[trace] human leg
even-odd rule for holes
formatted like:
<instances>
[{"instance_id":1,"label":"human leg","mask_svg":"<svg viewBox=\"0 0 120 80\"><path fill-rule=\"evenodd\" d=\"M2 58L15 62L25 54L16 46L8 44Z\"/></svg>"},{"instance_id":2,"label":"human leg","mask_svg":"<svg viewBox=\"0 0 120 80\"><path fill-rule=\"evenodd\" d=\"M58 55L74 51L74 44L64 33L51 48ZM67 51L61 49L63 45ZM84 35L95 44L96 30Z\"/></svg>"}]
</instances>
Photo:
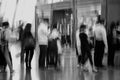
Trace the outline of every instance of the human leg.
<instances>
[{"instance_id":1,"label":"human leg","mask_svg":"<svg viewBox=\"0 0 120 80\"><path fill-rule=\"evenodd\" d=\"M115 47L113 46L109 46L111 47L107 50L109 50L108 53L108 66L114 66L114 61L115 51Z\"/></svg>"},{"instance_id":2,"label":"human leg","mask_svg":"<svg viewBox=\"0 0 120 80\"><path fill-rule=\"evenodd\" d=\"M39 63L39 67L43 67L44 69L45 65L46 58L47 50L47 45L40 45L40 50Z\"/></svg>"},{"instance_id":3,"label":"human leg","mask_svg":"<svg viewBox=\"0 0 120 80\"><path fill-rule=\"evenodd\" d=\"M29 68L31 68L31 63L34 53L34 48L32 49L30 49L30 53L29 64Z\"/></svg>"},{"instance_id":4,"label":"human leg","mask_svg":"<svg viewBox=\"0 0 120 80\"><path fill-rule=\"evenodd\" d=\"M26 54L25 60L26 64L26 68L30 67L29 66L28 59L29 61L29 50L25 50Z\"/></svg>"},{"instance_id":5,"label":"human leg","mask_svg":"<svg viewBox=\"0 0 120 80\"><path fill-rule=\"evenodd\" d=\"M12 62L10 58L8 46L6 44L5 49L5 58L10 70L10 72L13 72L13 67Z\"/></svg>"}]
</instances>

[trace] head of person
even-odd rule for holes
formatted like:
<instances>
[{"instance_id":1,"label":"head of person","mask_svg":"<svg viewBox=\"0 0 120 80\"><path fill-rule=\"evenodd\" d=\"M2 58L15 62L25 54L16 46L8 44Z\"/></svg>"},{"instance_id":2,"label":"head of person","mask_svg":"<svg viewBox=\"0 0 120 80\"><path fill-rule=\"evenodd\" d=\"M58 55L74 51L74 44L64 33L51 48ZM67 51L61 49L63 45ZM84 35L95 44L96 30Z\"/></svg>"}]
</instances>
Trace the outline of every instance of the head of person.
<instances>
[{"instance_id":1,"label":"head of person","mask_svg":"<svg viewBox=\"0 0 120 80\"><path fill-rule=\"evenodd\" d=\"M105 23L104 18L103 20L102 18L98 20L97 23L97 24L101 24L104 25Z\"/></svg>"},{"instance_id":2,"label":"head of person","mask_svg":"<svg viewBox=\"0 0 120 80\"><path fill-rule=\"evenodd\" d=\"M86 30L86 25L82 24L80 26L80 32L85 32Z\"/></svg>"},{"instance_id":3,"label":"head of person","mask_svg":"<svg viewBox=\"0 0 120 80\"><path fill-rule=\"evenodd\" d=\"M48 25L49 23L49 19L45 19L47 18L43 19L43 22Z\"/></svg>"},{"instance_id":4,"label":"head of person","mask_svg":"<svg viewBox=\"0 0 120 80\"><path fill-rule=\"evenodd\" d=\"M3 22L2 25L2 27L6 29L7 28L9 27L9 22Z\"/></svg>"},{"instance_id":5,"label":"head of person","mask_svg":"<svg viewBox=\"0 0 120 80\"><path fill-rule=\"evenodd\" d=\"M30 32L31 31L31 27L32 27L31 23L27 23L25 27L25 32Z\"/></svg>"},{"instance_id":6,"label":"head of person","mask_svg":"<svg viewBox=\"0 0 120 80\"><path fill-rule=\"evenodd\" d=\"M57 23L53 24L53 29L57 29L57 24L55 24Z\"/></svg>"}]
</instances>

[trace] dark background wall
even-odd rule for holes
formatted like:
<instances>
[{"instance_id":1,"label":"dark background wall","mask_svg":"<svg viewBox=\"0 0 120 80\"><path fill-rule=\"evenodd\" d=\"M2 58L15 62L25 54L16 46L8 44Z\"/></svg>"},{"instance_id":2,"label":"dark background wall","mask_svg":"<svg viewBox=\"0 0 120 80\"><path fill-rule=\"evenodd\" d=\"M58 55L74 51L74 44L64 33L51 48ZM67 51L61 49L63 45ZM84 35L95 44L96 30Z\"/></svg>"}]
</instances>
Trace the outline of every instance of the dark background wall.
<instances>
[{"instance_id":1,"label":"dark background wall","mask_svg":"<svg viewBox=\"0 0 120 80\"><path fill-rule=\"evenodd\" d=\"M114 22L119 21L120 21L120 0L106 0L102 0L102 12L101 10L102 14L101 12L103 18L105 18L107 21L108 26L107 26L109 30L109 26L112 21L116 21ZM105 2L107 1L107 3ZM107 18L108 19L106 19L106 18Z\"/></svg>"}]
</instances>

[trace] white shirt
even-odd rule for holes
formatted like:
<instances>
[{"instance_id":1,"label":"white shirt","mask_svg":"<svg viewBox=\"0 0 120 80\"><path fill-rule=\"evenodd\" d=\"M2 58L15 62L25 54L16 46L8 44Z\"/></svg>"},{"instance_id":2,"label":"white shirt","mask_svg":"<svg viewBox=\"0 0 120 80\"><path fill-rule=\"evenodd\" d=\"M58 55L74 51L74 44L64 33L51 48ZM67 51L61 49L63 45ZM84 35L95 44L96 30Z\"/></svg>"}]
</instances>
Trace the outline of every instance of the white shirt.
<instances>
[{"instance_id":1,"label":"white shirt","mask_svg":"<svg viewBox=\"0 0 120 80\"><path fill-rule=\"evenodd\" d=\"M94 27L94 32L96 40L103 41L105 45L106 51L107 53L108 50L107 37L106 31L103 25L97 24L95 28Z\"/></svg>"},{"instance_id":2,"label":"white shirt","mask_svg":"<svg viewBox=\"0 0 120 80\"><path fill-rule=\"evenodd\" d=\"M44 23L40 23L39 27L38 28L38 41L39 45L48 45L48 33L49 35L48 25Z\"/></svg>"},{"instance_id":3,"label":"white shirt","mask_svg":"<svg viewBox=\"0 0 120 80\"><path fill-rule=\"evenodd\" d=\"M57 29L53 29L51 35L50 33L50 38L54 39L58 37L59 37L59 31L58 33Z\"/></svg>"}]
</instances>

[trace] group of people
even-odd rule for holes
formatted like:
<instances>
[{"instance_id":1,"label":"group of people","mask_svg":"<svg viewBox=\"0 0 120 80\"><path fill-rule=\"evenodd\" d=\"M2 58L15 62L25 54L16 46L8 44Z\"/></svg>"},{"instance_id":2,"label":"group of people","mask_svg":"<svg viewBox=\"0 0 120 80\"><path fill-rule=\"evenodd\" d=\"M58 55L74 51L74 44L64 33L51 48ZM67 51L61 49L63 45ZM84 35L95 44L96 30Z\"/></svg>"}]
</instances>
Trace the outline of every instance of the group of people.
<instances>
[{"instance_id":1,"label":"group of people","mask_svg":"<svg viewBox=\"0 0 120 80\"><path fill-rule=\"evenodd\" d=\"M14 29L10 28L9 22L5 21L7 22L3 22L0 30L0 72L6 72L6 66L8 65L9 68L11 73L12 73L14 72L13 67L11 52L9 48L9 42L10 44L13 40L11 36L12 36L12 33L14 33ZM31 27L32 27L31 23L27 23L25 27L25 29L23 29L23 24L19 26L16 32L18 32L19 35L17 39L17 36L16 39L13 41L20 41L21 43L21 64L24 60L24 54L26 54L26 60L25 58L26 63L26 67L27 69L31 69L31 61L34 53L35 43L35 39L32 34L31 31Z\"/></svg>"},{"instance_id":2,"label":"group of people","mask_svg":"<svg viewBox=\"0 0 120 80\"><path fill-rule=\"evenodd\" d=\"M57 24L53 24L51 31L48 26L48 21L47 19L43 19L40 24L38 28L38 42L36 40L34 36L31 31L32 24L30 23L26 23L24 28L24 23L20 24L17 29L18 35L19 33L19 38L15 41L19 41L21 44L21 50L20 54L17 55L20 55L20 60L22 65L25 61L26 62L26 69L30 69L29 70L33 67L31 67L31 62L34 54L35 46L36 48L36 43L38 43L39 47L40 53L38 63L40 68L45 68L50 66L54 66L56 69L59 65L60 67L60 56L62 52L61 41L61 37L59 36L61 36L58 30L57 29ZM14 30L11 28L10 27L8 22L3 22L1 27L0 30L0 72L5 72L6 70L7 63L9 67L11 73L14 72L13 67L12 59L10 50L9 49L9 43L10 43L12 39L11 38L11 34ZM25 60L24 59L25 56Z\"/></svg>"},{"instance_id":3,"label":"group of people","mask_svg":"<svg viewBox=\"0 0 120 80\"><path fill-rule=\"evenodd\" d=\"M100 16L98 16L96 22L90 27L89 28L86 24L82 23L76 32L76 52L78 60L78 66L81 65L83 69L83 70L87 70L86 66L87 62L89 63L92 69L92 71L97 72L100 68L104 68L105 66L103 64L103 58L105 53L109 54L108 55L108 61L107 59L108 66L113 67L114 65L114 58L115 54L116 46L117 35L115 34L119 33L119 28L115 26L118 26L116 25L112 22L110 26L110 30L109 33L107 32L105 27L105 23L104 19L100 18Z\"/></svg>"},{"instance_id":4,"label":"group of people","mask_svg":"<svg viewBox=\"0 0 120 80\"><path fill-rule=\"evenodd\" d=\"M9 37L10 32L9 23L8 22L4 22L3 21L2 26L0 30L0 66L1 68L0 72L5 72L7 64L8 64L9 69L10 67L10 72L12 73L14 71L13 68L12 60L11 53L9 49L9 39L10 35Z\"/></svg>"},{"instance_id":5,"label":"group of people","mask_svg":"<svg viewBox=\"0 0 120 80\"><path fill-rule=\"evenodd\" d=\"M86 70L86 64L89 63L91 67L92 71L97 72L99 68L103 68L104 66L102 62L103 60L104 53L108 53L108 66L114 66L114 58L117 41L118 39L119 41L120 28L118 22L116 25L113 21L112 24L111 22L109 34L107 34L105 27L105 23L103 19L99 18L98 18L96 22L90 27L88 28L86 24L82 23L76 32L76 52L78 59L78 65L82 64L81 65L84 70ZM45 68L51 66L55 66L53 67L58 68L61 64L61 56L62 52L61 39L61 35L57 29L57 24L53 24L50 29L49 26L48 21L47 19L43 19L38 27L38 31L37 32L39 49L40 51L38 63L39 64L39 68ZM31 31L32 24L31 23L27 23L25 26L24 30L23 28L23 24L19 25L18 29L19 35L19 39L18 39L21 43L21 53L20 55L21 59L21 63L24 63L24 54L26 54L25 63L26 61L26 69L31 69L31 62L34 54L34 50L37 42ZM0 68L1 66L0 71L5 71L7 63L9 67L11 73L14 72L13 67L12 59L10 50L9 49L10 36L10 32L12 32L12 30L9 26L9 23L7 22L3 22L2 25L2 27L0 27ZM94 57L93 55L94 53Z\"/></svg>"},{"instance_id":6,"label":"group of people","mask_svg":"<svg viewBox=\"0 0 120 80\"><path fill-rule=\"evenodd\" d=\"M52 29L51 31L48 26L48 21L49 20L45 19L42 21L41 22L38 29L38 42L40 51L39 62L39 67L41 68L45 68L51 66L55 66L53 67L58 68L58 65L60 65L60 55L58 55L62 53L61 43L61 39L59 31L57 29L57 24L53 24Z\"/></svg>"}]
</instances>

